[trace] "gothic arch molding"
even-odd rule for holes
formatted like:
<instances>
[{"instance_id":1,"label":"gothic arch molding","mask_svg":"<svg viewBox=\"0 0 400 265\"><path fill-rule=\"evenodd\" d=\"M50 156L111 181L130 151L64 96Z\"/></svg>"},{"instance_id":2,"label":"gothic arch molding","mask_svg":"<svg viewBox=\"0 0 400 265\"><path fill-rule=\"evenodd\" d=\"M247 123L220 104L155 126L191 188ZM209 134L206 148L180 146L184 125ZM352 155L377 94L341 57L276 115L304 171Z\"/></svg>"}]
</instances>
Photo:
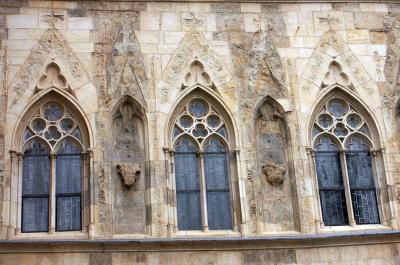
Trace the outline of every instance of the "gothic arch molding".
<instances>
[{"instance_id":1,"label":"gothic arch molding","mask_svg":"<svg viewBox=\"0 0 400 265\"><path fill-rule=\"evenodd\" d=\"M28 121L27 117L30 115L31 110L43 101L49 101L53 99L60 101L68 107L79 120L80 118L80 123L84 125L85 130L83 140L84 138L84 148L93 148L94 144L94 138L92 129L89 120L84 111L80 106L80 105L72 95L66 91L59 89L55 87L51 87L47 89L42 91L41 91L33 96L27 104L21 114L18 118L13 130L13 134L11 150L18 150L21 145L22 135L25 126Z\"/></svg>"},{"instance_id":2,"label":"gothic arch molding","mask_svg":"<svg viewBox=\"0 0 400 265\"><path fill-rule=\"evenodd\" d=\"M355 92L348 88L338 85L332 85L322 90L316 99L311 107L311 114L307 123L308 124L306 137L308 146L312 146L312 138L310 133L312 130L315 118L323 104L325 104L328 100L336 95L344 98L348 102L354 105L357 110L365 117L371 131L371 135L374 149L382 148L381 144L383 137L382 130L380 129L378 121L374 113L366 103Z\"/></svg>"}]
</instances>

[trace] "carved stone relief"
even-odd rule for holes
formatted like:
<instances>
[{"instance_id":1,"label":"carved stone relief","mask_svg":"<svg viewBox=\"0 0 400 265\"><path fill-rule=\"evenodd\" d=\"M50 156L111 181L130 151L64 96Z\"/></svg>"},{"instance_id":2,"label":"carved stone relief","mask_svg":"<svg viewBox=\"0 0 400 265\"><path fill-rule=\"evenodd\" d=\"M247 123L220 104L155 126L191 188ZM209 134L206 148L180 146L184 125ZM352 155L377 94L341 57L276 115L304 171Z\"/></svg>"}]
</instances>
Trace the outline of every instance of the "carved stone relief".
<instances>
[{"instance_id":1,"label":"carved stone relief","mask_svg":"<svg viewBox=\"0 0 400 265\"><path fill-rule=\"evenodd\" d=\"M54 29L49 29L43 33L37 45L33 49L25 61L23 65L15 75L14 79L11 83L10 90L14 93L11 101L11 105L15 105L20 97L21 97L28 88L32 87L32 84L36 83L35 79L40 76L43 76L41 72L47 61L59 60L66 66L67 66L73 78L78 79L82 82L86 80L83 75L84 71L78 59L69 46L60 32Z\"/></svg>"},{"instance_id":2,"label":"carved stone relief","mask_svg":"<svg viewBox=\"0 0 400 265\"><path fill-rule=\"evenodd\" d=\"M338 62L334 61L332 61L328 67L328 71L323 78L321 86L325 87L336 84L343 85L341 86L352 88L352 84L347 74L343 72L343 70L341 66Z\"/></svg>"},{"instance_id":3,"label":"carved stone relief","mask_svg":"<svg viewBox=\"0 0 400 265\"><path fill-rule=\"evenodd\" d=\"M145 231L145 178L141 177L145 159L145 144L143 112L141 106L132 99L126 98L117 108L112 118L112 140L110 153L110 157L113 166L111 171L114 187L113 210L114 232L118 234L143 234Z\"/></svg>"},{"instance_id":4,"label":"carved stone relief","mask_svg":"<svg viewBox=\"0 0 400 265\"><path fill-rule=\"evenodd\" d=\"M283 183L286 170L285 166L271 162L267 162L266 164L262 166L262 171L266 177L267 181L272 185L278 185Z\"/></svg>"},{"instance_id":5,"label":"carved stone relief","mask_svg":"<svg viewBox=\"0 0 400 265\"><path fill-rule=\"evenodd\" d=\"M120 175L121 179L127 188L129 189L139 180L141 171L141 165L137 164L117 164L116 168L119 175Z\"/></svg>"},{"instance_id":6,"label":"carved stone relief","mask_svg":"<svg viewBox=\"0 0 400 265\"><path fill-rule=\"evenodd\" d=\"M285 78L285 74L281 60L277 50L273 42L271 35L266 31L261 31L255 33L250 51L249 72L249 77L248 90L256 92L256 90L265 89L265 87L273 87L269 94L279 97L287 97L288 95Z\"/></svg>"},{"instance_id":7,"label":"carved stone relief","mask_svg":"<svg viewBox=\"0 0 400 265\"><path fill-rule=\"evenodd\" d=\"M215 89L215 86L212 81L209 75L205 70L203 65L200 61L196 60L190 64L188 71L184 77L183 84L182 82L182 87L183 89L197 84L200 84L210 88Z\"/></svg>"},{"instance_id":8,"label":"carved stone relief","mask_svg":"<svg viewBox=\"0 0 400 265\"><path fill-rule=\"evenodd\" d=\"M216 54L211 48L203 34L199 32L192 31L187 33L181 42L175 53L168 63L162 74L162 82L157 86L163 96L162 100L166 102L171 95L176 95L170 91L174 91L177 92L176 89L181 87L183 79L188 72L187 69L194 61L200 61L210 77L223 98L227 96L226 101L236 100L236 85L232 75Z\"/></svg>"},{"instance_id":9,"label":"carved stone relief","mask_svg":"<svg viewBox=\"0 0 400 265\"><path fill-rule=\"evenodd\" d=\"M288 153L289 139L287 133L285 118L272 99L268 99L259 107L255 127L258 169L260 201L258 206L262 214L262 224L264 231L269 231L273 230L280 231L289 231L295 229L294 219L293 200L294 199L293 186L288 167Z\"/></svg>"}]
</instances>

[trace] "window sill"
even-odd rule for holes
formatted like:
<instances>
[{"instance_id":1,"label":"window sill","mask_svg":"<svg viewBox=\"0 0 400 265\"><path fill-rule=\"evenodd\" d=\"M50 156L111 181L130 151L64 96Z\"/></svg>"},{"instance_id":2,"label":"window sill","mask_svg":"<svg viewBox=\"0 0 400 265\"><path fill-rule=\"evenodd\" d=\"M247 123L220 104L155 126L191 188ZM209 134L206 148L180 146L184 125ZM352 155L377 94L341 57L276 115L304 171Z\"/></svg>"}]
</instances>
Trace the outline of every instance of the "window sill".
<instances>
[{"instance_id":1,"label":"window sill","mask_svg":"<svg viewBox=\"0 0 400 265\"><path fill-rule=\"evenodd\" d=\"M88 234L87 232L79 231L61 231L57 232L51 232L53 233L47 232L40 232L26 233L18 232L11 238L16 240L21 239L59 239L57 238L68 239L72 238L75 239L86 239L88 238Z\"/></svg>"},{"instance_id":2,"label":"window sill","mask_svg":"<svg viewBox=\"0 0 400 265\"><path fill-rule=\"evenodd\" d=\"M241 235L241 233L236 231L230 230L220 230L206 231L208 232L203 231L192 230L188 231L179 231L175 233L174 234L173 236L178 238L181 237L199 237L217 236L225 237L223 236L240 237Z\"/></svg>"},{"instance_id":3,"label":"window sill","mask_svg":"<svg viewBox=\"0 0 400 265\"><path fill-rule=\"evenodd\" d=\"M369 225L357 225L353 227L348 225L344 226L326 226L322 228L321 228L320 232L323 233L330 233L345 232L360 231L379 230L391 230L393 229L389 226L387 226L380 224L371 224Z\"/></svg>"}]
</instances>

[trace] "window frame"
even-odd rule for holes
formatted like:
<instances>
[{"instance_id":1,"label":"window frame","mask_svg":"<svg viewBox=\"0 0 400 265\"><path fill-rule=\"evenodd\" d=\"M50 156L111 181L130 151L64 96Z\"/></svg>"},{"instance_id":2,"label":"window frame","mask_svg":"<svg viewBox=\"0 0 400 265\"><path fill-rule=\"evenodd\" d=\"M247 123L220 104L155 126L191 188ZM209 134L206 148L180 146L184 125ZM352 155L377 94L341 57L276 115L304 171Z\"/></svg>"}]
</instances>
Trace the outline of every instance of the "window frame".
<instances>
[{"instance_id":1,"label":"window frame","mask_svg":"<svg viewBox=\"0 0 400 265\"><path fill-rule=\"evenodd\" d=\"M205 93L194 92L186 95L183 100L180 100L178 106L173 109L170 120L171 121L168 132L170 148L164 148L164 152L169 158L171 168L169 185L173 191L172 205L169 209L169 216L174 217L169 219L169 224L168 233L178 236L215 235L226 235L239 236L239 232L237 219L237 203L234 198L237 198L237 181L234 180L237 170L236 166L238 152L232 146L235 144L233 130L230 117L220 105L214 97ZM174 127L180 117L184 112L189 103L195 98L199 98L205 101L220 118L225 126L225 135L230 136L227 140L223 136L217 135L218 139L223 142L226 152L227 167L229 186L229 196L231 220L231 229L221 230L210 230L208 226L207 204L206 189L204 166L204 153L202 146L212 135L216 135L215 133L205 137L202 143L195 141L198 147L197 155L199 166L201 204L201 212L202 230L178 230L178 221L176 201L175 155L175 142L183 135L191 135L184 133L178 136L174 134Z\"/></svg>"},{"instance_id":2,"label":"window frame","mask_svg":"<svg viewBox=\"0 0 400 265\"><path fill-rule=\"evenodd\" d=\"M31 105L18 126L19 136L17 143L20 147L18 151L10 151L12 167L17 176L18 195L16 197L16 204L15 211L10 212L16 214L15 225L15 231L12 237L19 238L41 237L50 235L56 237L69 237L69 236L86 238L89 228L90 220L89 183L90 171L92 156L92 148L91 150L88 143L89 137L89 132L81 113L72 102L70 102L54 91L52 91L39 98L36 102ZM75 138L68 136L63 136L53 147L40 137L41 141L44 141L49 149L50 171L50 181L48 204L48 231L32 231L26 232L22 231L23 214L22 210L23 206L22 200L23 164L24 151L27 147L27 144L35 138L39 138L37 135L25 141L24 138L24 131L28 124L35 118L35 114L46 104L50 102L56 102L62 106L69 114L79 128L80 132L80 142ZM57 230L57 223L56 168L56 155L59 148L65 140L69 140L76 144L80 150L81 162L81 173L80 177L81 181L80 198L80 230Z\"/></svg>"},{"instance_id":3,"label":"window frame","mask_svg":"<svg viewBox=\"0 0 400 265\"><path fill-rule=\"evenodd\" d=\"M319 228L324 229L330 229L350 227L354 229L364 229L381 227L384 225L385 215L383 209L382 210L381 195L379 189L382 185L378 165L378 156L382 154L382 149L377 149L374 145L378 138L374 124L369 115L365 110L345 95L342 95L338 93L332 93L319 103L319 105L316 109L317 111L311 120L310 134L312 141L312 147L307 148L307 152L310 156L313 166L313 177L317 200L318 201L317 206L319 218ZM315 142L325 136L329 136L330 140L336 144L338 148L338 152L340 156L340 168L342 175L345 194L347 216L348 218L348 224L340 225L325 225L323 219L322 204L318 179L316 156L318 152L315 147ZM353 201L351 193L350 181L348 172L347 157L345 155L353 151L347 149L348 142L354 135L358 135L367 141L368 151L371 158L371 172L374 184L375 198L379 221L378 223L364 224L357 224L354 216ZM335 99L342 99L350 108L347 113L355 112L360 115L363 119L364 124L366 124L369 130L369 135L356 132L349 133L343 141L339 140L332 132L331 134L324 132L314 135L313 131L314 125L317 121L319 115L323 113L323 109L330 101Z\"/></svg>"}]
</instances>

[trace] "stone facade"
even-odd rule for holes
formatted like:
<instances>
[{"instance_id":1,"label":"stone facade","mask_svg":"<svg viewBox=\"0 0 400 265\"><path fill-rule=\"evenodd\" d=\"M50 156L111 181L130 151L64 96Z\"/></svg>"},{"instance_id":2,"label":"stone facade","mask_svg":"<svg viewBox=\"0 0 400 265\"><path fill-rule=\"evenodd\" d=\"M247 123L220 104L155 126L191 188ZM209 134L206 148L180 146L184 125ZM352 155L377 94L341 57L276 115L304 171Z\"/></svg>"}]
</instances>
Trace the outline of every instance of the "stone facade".
<instances>
[{"instance_id":1,"label":"stone facade","mask_svg":"<svg viewBox=\"0 0 400 265\"><path fill-rule=\"evenodd\" d=\"M400 264L400 144L400 93L399 82L400 48L400 4L392 3L327 2L299 1L248 1L244 2L214 1L139 2L127 1L16 1L0 1L0 41L0 264L105 264ZM21 162L23 158L23 135L29 116L41 101L53 98L70 108L82 130L84 154L82 230L72 232L54 232L55 216L50 217L48 233L23 233L21 229ZM379 224L357 225L352 216L346 226L324 226L318 190L313 133L313 124L326 101L334 96L342 97L368 125L371 150L380 220ZM228 152L232 214L232 230L179 231L178 226L175 174L175 124L192 97L201 97L211 104L212 112L224 122Z\"/></svg>"}]
</instances>

